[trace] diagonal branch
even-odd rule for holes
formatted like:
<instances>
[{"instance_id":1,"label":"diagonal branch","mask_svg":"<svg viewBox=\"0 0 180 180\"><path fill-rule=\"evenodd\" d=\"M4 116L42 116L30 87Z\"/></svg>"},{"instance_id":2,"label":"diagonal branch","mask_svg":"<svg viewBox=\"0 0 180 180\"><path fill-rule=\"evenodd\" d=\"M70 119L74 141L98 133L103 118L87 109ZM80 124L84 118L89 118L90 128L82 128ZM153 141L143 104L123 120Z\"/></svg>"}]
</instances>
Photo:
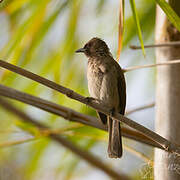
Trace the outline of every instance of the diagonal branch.
<instances>
[{"instance_id":1,"label":"diagonal branch","mask_svg":"<svg viewBox=\"0 0 180 180\"><path fill-rule=\"evenodd\" d=\"M91 126L102 130L106 130L107 132L107 126L104 126L98 119L91 116L85 115L75 111L71 109L40 98L24 93L2 85L0 85L0 95L14 99L25 103L41 109L54 114L62 117L68 120L75 122L83 123L83 124ZM162 148L159 144L153 141L149 138L143 135L143 134L128 128L122 127L122 135L125 137L150 145L154 147Z\"/></svg>"},{"instance_id":2,"label":"diagonal branch","mask_svg":"<svg viewBox=\"0 0 180 180\"><path fill-rule=\"evenodd\" d=\"M54 140L59 144L67 148L77 155L85 160L90 164L98 168L104 172L111 177L115 179L123 179L127 180L130 179L126 176L122 174L118 173L112 169L107 166L109 165L104 164L101 160L89 152L81 150L81 149L70 142L63 137L59 135L54 134L50 134L49 137ZM13 113L17 116L21 118L24 122L27 122L32 124L36 127L42 129L49 129L49 128L36 120L33 119L29 116L12 105L6 101L4 99L0 98L0 105L7 110Z\"/></svg>"},{"instance_id":3,"label":"diagonal branch","mask_svg":"<svg viewBox=\"0 0 180 180\"><path fill-rule=\"evenodd\" d=\"M53 89L58 91L72 99L76 100L93 108L107 115L108 115L117 120L123 122L129 126L139 131L154 141L155 141L166 150L166 151L175 153L179 155L180 155L180 146L173 143L169 141L161 136L157 134L145 127L118 113L114 113L113 116L111 115L110 111L106 106L106 105L99 102L98 103L94 101L87 101L87 98L84 97L77 93L72 90L57 84L40 76L37 75L26 70L13 65L6 62L0 60L0 66L8 69L12 71L22 75L31 79L35 81L45 85Z\"/></svg>"}]
</instances>

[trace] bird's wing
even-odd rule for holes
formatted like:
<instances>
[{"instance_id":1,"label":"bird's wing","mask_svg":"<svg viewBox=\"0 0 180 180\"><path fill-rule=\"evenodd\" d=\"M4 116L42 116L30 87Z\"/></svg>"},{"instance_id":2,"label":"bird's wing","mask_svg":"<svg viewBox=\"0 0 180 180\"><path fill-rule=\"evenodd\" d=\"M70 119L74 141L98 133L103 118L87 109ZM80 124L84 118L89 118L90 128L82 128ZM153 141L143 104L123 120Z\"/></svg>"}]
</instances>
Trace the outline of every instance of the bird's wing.
<instances>
[{"instance_id":1,"label":"bird's wing","mask_svg":"<svg viewBox=\"0 0 180 180\"><path fill-rule=\"evenodd\" d=\"M118 78L118 85L119 101L119 113L123 115L124 115L125 111L126 101L126 84L124 75L122 69L120 69Z\"/></svg>"}]
</instances>

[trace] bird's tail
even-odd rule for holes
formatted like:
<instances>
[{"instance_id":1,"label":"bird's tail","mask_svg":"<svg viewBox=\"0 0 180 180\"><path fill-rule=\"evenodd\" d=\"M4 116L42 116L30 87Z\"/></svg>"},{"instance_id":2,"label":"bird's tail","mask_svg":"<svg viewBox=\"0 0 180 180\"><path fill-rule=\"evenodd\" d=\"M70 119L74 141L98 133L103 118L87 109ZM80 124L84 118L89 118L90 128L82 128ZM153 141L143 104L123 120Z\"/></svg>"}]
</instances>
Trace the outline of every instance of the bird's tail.
<instances>
[{"instance_id":1,"label":"bird's tail","mask_svg":"<svg viewBox=\"0 0 180 180\"><path fill-rule=\"evenodd\" d=\"M117 121L112 119L113 118L108 117L108 123L109 139L108 150L108 154L110 158L120 158L122 155L122 146L121 131L120 122Z\"/></svg>"}]
</instances>

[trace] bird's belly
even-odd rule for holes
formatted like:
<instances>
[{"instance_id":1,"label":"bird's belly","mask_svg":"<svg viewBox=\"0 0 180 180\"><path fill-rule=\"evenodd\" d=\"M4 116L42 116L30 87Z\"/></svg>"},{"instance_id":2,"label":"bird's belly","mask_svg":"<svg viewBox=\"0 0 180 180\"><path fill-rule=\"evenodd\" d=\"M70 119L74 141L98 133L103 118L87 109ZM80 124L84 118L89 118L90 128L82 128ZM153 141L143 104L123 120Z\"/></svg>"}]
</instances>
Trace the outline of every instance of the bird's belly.
<instances>
[{"instance_id":1,"label":"bird's belly","mask_svg":"<svg viewBox=\"0 0 180 180\"><path fill-rule=\"evenodd\" d=\"M88 89L91 96L98 99L100 98L100 91L102 82L102 78L101 77L98 73L88 72L87 78L88 80Z\"/></svg>"}]
</instances>

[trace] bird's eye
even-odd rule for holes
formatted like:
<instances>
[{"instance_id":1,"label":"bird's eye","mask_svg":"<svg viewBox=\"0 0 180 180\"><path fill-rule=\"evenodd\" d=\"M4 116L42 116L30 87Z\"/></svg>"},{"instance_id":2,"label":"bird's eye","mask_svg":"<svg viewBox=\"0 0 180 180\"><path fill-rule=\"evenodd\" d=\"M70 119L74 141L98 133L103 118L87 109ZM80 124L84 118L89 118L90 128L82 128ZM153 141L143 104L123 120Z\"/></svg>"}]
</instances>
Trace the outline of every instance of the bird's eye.
<instances>
[{"instance_id":1,"label":"bird's eye","mask_svg":"<svg viewBox=\"0 0 180 180\"><path fill-rule=\"evenodd\" d=\"M91 47L92 45L92 43L88 43L88 47Z\"/></svg>"},{"instance_id":2,"label":"bird's eye","mask_svg":"<svg viewBox=\"0 0 180 180\"><path fill-rule=\"evenodd\" d=\"M84 48L86 49L90 49L92 45L92 43L88 43L86 44L85 44Z\"/></svg>"}]
</instances>

